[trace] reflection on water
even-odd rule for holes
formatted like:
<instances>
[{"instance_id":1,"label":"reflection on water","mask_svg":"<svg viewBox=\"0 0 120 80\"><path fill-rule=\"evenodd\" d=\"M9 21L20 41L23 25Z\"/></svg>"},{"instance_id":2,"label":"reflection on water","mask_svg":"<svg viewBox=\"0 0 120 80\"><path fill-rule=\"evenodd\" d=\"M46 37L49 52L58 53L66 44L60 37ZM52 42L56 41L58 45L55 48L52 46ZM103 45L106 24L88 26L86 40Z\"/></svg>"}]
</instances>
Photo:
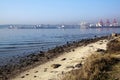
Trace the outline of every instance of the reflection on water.
<instances>
[{"instance_id":1,"label":"reflection on water","mask_svg":"<svg viewBox=\"0 0 120 80\"><path fill-rule=\"evenodd\" d=\"M119 28L115 28L111 29L113 28L107 29L109 28L103 28L105 29L99 28L101 29L0 29L0 59L3 59L1 60L0 61L7 59L6 60L9 58L10 59L11 57L19 55L20 56L26 55L42 50L47 50L48 48L52 48L56 46L57 45L62 45L66 43L68 41L73 41L82 39L87 38L91 38L95 36L95 35L99 36L108 35L112 33L113 32L120 33L120 29Z\"/></svg>"}]
</instances>

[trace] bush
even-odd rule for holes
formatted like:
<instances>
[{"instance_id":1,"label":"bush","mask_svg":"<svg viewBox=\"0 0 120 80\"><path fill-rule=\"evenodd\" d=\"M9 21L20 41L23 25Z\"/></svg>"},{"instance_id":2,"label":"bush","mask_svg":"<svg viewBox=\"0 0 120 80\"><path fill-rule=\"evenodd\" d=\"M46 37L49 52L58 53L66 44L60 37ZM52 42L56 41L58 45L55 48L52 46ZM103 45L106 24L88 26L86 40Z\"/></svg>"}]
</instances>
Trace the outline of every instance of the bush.
<instances>
[{"instance_id":1,"label":"bush","mask_svg":"<svg viewBox=\"0 0 120 80\"><path fill-rule=\"evenodd\" d=\"M120 51L120 41L119 41L117 39L110 41L107 45L107 51L110 53L115 53Z\"/></svg>"}]
</instances>

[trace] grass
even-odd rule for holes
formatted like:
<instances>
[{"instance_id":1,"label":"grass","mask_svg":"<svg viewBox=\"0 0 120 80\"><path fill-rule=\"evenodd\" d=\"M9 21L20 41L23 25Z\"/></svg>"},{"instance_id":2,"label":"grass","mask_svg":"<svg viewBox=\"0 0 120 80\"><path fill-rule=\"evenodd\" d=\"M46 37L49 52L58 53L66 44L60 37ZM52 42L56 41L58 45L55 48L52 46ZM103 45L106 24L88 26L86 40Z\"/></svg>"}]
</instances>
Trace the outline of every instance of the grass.
<instances>
[{"instance_id":1,"label":"grass","mask_svg":"<svg viewBox=\"0 0 120 80\"><path fill-rule=\"evenodd\" d=\"M112 66L112 71L109 71L108 73L111 79L112 80L120 80L120 61L119 63Z\"/></svg>"},{"instance_id":2,"label":"grass","mask_svg":"<svg viewBox=\"0 0 120 80\"><path fill-rule=\"evenodd\" d=\"M66 73L62 79L63 80L120 80L120 75L119 77L120 73L120 41L117 40L113 40L107 44L107 53L103 54L95 54L90 56L86 61L82 67L82 68L68 72L69 73Z\"/></svg>"}]
</instances>

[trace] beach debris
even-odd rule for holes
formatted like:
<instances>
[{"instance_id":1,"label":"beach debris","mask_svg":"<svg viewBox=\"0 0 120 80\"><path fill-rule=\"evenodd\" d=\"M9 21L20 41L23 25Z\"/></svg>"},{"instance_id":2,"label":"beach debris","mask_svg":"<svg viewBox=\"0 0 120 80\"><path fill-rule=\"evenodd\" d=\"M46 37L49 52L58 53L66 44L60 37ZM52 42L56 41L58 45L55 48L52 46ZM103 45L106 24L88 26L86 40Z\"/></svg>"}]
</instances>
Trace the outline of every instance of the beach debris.
<instances>
[{"instance_id":1,"label":"beach debris","mask_svg":"<svg viewBox=\"0 0 120 80\"><path fill-rule=\"evenodd\" d=\"M52 64L51 67L55 68L53 69L60 67L62 65L60 64Z\"/></svg>"},{"instance_id":2,"label":"beach debris","mask_svg":"<svg viewBox=\"0 0 120 80\"><path fill-rule=\"evenodd\" d=\"M78 68L82 67L82 64L81 63L77 64L74 66Z\"/></svg>"},{"instance_id":3,"label":"beach debris","mask_svg":"<svg viewBox=\"0 0 120 80\"><path fill-rule=\"evenodd\" d=\"M63 58L63 59L60 60L62 61L67 60L65 59L67 58Z\"/></svg>"}]
</instances>

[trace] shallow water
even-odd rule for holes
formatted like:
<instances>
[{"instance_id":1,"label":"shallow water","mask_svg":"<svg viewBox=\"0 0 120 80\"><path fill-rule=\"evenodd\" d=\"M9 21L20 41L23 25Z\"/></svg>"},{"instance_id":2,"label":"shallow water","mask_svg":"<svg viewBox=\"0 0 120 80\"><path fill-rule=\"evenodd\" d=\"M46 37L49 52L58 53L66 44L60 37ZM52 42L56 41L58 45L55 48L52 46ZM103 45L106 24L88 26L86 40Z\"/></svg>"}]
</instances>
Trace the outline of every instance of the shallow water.
<instances>
[{"instance_id":1,"label":"shallow water","mask_svg":"<svg viewBox=\"0 0 120 80\"><path fill-rule=\"evenodd\" d=\"M17 56L23 56L28 55L32 53L39 52L37 51L43 50L45 51L51 48L54 48L56 46L65 44L68 41L74 41L83 39L88 38L92 38L96 35L98 36L109 35L113 32L120 33L120 28L107 28L103 29L0 29L0 64L2 64L4 63L11 58L15 58Z\"/></svg>"}]
</instances>

